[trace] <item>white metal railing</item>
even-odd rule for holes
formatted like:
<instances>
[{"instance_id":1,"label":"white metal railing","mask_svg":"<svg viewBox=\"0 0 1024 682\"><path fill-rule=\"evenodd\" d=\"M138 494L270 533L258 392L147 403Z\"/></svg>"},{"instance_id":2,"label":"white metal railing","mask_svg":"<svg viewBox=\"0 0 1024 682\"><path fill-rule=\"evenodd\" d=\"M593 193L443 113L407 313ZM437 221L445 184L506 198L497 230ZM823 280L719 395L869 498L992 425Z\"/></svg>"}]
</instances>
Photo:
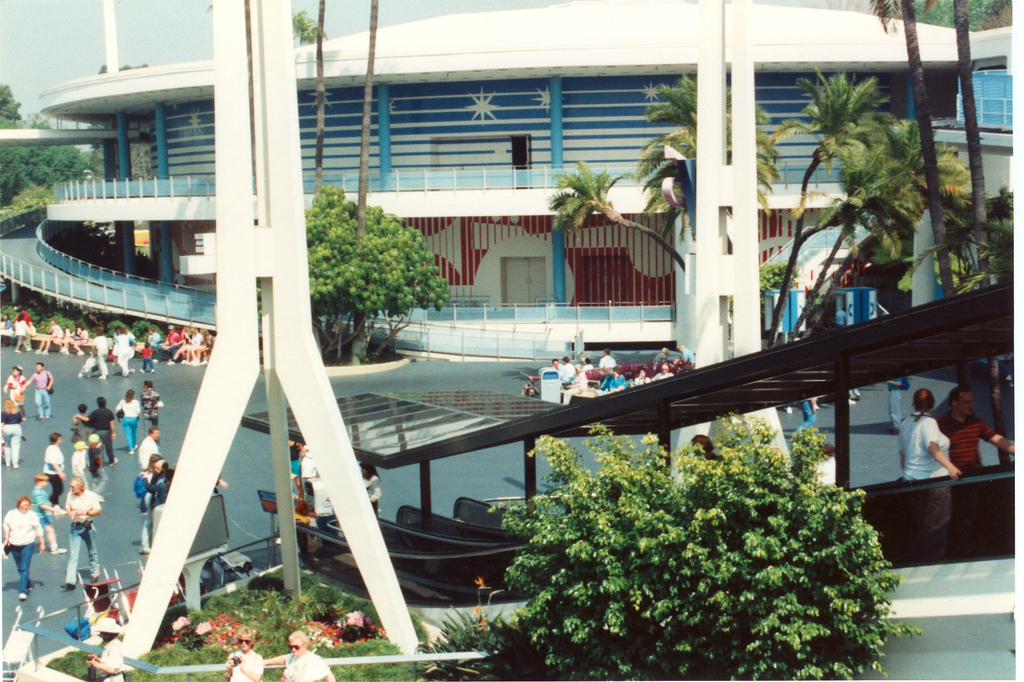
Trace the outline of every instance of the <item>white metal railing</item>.
<instances>
[{"instance_id":1,"label":"white metal railing","mask_svg":"<svg viewBox=\"0 0 1024 682\"><path fill-rule=\"evenodd\" d=\"M36 233L39 252L43 259L65 272L99 283L133 284L137 286L146 288L154 292L167 294L173 292L182 296L209 296L212 303L212 294L192 287L150 279L128 274L86 262L54 249L49 243L50 238L70 228L74 223L44 220L37 226Z\"/></svg>"},{"instance_id":2,"label":"white metal railing","mask_svg":"<svg viewBox=\"0 0 1024 682\"><path fill-rule=\"evenodd\" d=\"M86 263L55 250L39 238L47 230L45 221L36 228L37 246L42 257L56 269L36 266L4 253L0 254L0 273L14 283L58 299L103 310L180 324L199 325L215 329L215 297L211 294L173 285L165 285L140 278L134 278Z\"/></svg>"},{"instance_id":3,"label":"white metal railing","mask_svg":"<svg viewBox=\"0 0 1024 682\"><path fill-rule=\"evenodd\" d=\"M369 191L402 193L443 191L540 189L551 190L557 188L559 174L573 172L572 167L558 169L549 167L515 168L500 167L494 168L481 167L468 169L398 169L385 174L374 172L369 176ZM211 174L161 179L91 180L55 184L54 189L55 200L60 203L87 201L122 202L149 199L211 199L216 193L215 179ZM776 185L788 188L792 185L800 185L806 168L806 162L782 159L779 164L780 177ZM353 195L358 189L358 171L326 172L323 178L324 184L338 187ZM592 167L594 173L607 172L614 177L622 177L620 185L638 185L633 166ZM828 173L820 166L811 177L813 186L838 182L839 172L836 166ZM303 178L304 192L312 194L314 186L313 174L305 174Z\"/></svg>"}]
</instances>

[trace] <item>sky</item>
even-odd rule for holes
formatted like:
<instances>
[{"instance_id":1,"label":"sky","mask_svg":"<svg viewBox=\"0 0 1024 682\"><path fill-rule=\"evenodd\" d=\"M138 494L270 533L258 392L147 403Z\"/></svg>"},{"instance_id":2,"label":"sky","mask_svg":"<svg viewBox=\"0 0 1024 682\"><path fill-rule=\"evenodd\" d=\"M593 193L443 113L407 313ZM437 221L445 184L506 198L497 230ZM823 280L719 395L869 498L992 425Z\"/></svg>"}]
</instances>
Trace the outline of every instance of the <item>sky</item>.
<instances>
[{"instance_id":1,"label":"sky","mask_svg":"<svg viewBox=\"0 0 1024 682\"><path fill-rule=\"evenodd\" d=\"M39 111L38 96L48 88L68 80L97 74L105 61L102 0L0 0L0 83L9 85L16 100L22 104L21 113L23 117ZM212 59L212 25L211 0L115 0L120 65L157 65ZM378 23L380 27L448 14L505 9L541 7L559 3L555 0L381 0ZM327 0L325 30L329 39L369 30L369 0ZM315 21L318 9L318 0L292 0L293 12L304 11Z\"/></svg>"}]
</instances>

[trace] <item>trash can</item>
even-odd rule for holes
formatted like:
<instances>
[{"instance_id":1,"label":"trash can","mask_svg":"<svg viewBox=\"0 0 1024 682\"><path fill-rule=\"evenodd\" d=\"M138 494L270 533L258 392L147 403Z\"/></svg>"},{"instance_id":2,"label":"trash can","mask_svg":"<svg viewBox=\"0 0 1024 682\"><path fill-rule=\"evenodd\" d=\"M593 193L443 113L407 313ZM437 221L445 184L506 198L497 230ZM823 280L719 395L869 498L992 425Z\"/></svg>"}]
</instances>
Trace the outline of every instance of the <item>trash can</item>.
<instances>
[{"instance_id":1,"label":"trash can","mask_svg":"<svg viewBox=\"0 0 1024 682\"><path fill-rule=\"evenodd\" d=\"M542 400L554 403L561 403L561 382L557 370L551 368L540 371L540 396Z\"/></svg>"}]
</instances>

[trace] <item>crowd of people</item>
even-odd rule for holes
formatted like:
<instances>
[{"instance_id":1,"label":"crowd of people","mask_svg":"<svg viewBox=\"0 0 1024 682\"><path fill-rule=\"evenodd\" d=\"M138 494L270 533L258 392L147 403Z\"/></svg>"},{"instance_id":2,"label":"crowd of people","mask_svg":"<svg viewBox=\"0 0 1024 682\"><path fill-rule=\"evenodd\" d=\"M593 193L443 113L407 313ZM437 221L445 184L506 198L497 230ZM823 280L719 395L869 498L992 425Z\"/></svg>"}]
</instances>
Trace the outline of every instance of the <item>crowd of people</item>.
<instances>
[{"instance_id":1,"label":"crowd of people","mask_svg":"<svg viewBox=\"0 0 1024 682\"><path fill-rule=\"evenodd\" d=\"M114 445L122 435L129 453L152 459L142 471L147 486L140 498L144 512L164 502L173 471L159 454L159 411L163 404L152 380L143 381L140 399L130 387L112 411L103 395L96 398L92 411L85 402L78 405L76 414L66 416L67 433L47 425L35 433L29 422L48 422L54 417L51 397L56 390L82 390L60 384L40 360L29 377L19 365L13 365L2 389L4 394L0 423L3 466L18 470L22 465L38 467L31 490L19 498L16 507L4 516L4 558L13 557L19 572L19 599L26 601L33 587L29 572L37 538L40 549L54 555L68 554L62 587L73 590L80 578L79 563L83 549L87 556L89 580L99 579L101 567L96 542L95 520L102 514L108 467L118 464ZM61 353L85 355L88 332L81 327L69 333L53 322L50 334L35 352L45 354L56 348ZM131 332L120 326L110 347L123 377L135 373L127 364L134 354ZM148 553L152 518L143 517L142 554ZM67 520L67 547L59 545L58 521ZM33 392L35 414L26 413L26 393ZM145 348L160 342L159 334L154 328ZM146 438L139 445L138 428L148 428ZM102 347L100 335L92 340ZM18 316L22 324L32 322Z\"/></svg>"},{"instance_id":2,"label":"crowd of people","mask_svg":"<svg viewBox=\"0 0 1024 682\"><path fill-rule=\"evenodd\" d=\"M550 367L541 368L538 378L543 378L554 370L561 384L561 400L566 406L575 398L593 398L620 392L626 389L673 377L684 370L695 367L696 358L692 351L681 345L677 349L678 357L670 359L670 349L662 348L649 364L650 373L647 366L630 363L618 364L609 348L605 348L596 368L586 356L580 358L578 363L574 363L568 356L553 359ZM528 397L540 397L540 392L532 377L523 389L522 394Z\"/></svg>"}]
</instances>

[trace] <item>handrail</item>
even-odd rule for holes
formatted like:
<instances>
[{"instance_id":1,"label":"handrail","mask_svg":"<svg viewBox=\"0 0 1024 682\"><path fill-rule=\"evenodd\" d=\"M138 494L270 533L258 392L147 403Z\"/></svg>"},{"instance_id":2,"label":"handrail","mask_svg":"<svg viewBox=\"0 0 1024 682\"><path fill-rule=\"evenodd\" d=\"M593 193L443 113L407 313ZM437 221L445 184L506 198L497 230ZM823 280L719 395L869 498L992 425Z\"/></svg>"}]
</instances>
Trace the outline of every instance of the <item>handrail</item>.
<instances>
[{"instance_id":1,"label":"handrail","mask_svg":"<svg viewBox=\"0 0 1024 682\"><path fill-rule=\"evenodd\" d=\"M15 283L38 291L46 295L80 305L85 305L110 312L134 315L153 320L192 326L199 324L212 330L216 328L213 304L206 308L196 306L196 301L190 297L174 300L166 295L152 294L145 291L132 291L122 286L115 287L74 277L58 270L40 268L5 254L0 254L0 272Z\"/></svg>"},{"instance_id":2,"label":"handrail","mask_svg":"<svg viewBox=\"0 0 1024 682\"><path fill-rule=\"evenodd\" d=\"M167 283L157 280L124 273L79 259L57 250L47 243L49 238L68 229L69 224L44 220L36 227L36 237L39 245L38 249L42 257L52 265L68 272L48 256L73 263L89 271L97 271L116 278L138 283L142 285L153 285L159 288L169 288L190 295L201 295L214 296L208 292L205 292L195 287L173 283ZM90 278L98 281L103 282L103 276Z\"/></svg>"},{"instance_id":3,"label":"handrail","mask_svg":"<svg viewBox=\"0 0 1024 682\"><path fill-rule=\"evenodd\" d=\"M420 193L438 191L556 189L558 174L574 172L572 167L560 168L541 166L517 168L503 166L472 168L427 168L397 169L384 174L373 172L369 174L369 192ZM120 202L147 199L210 199L215 196L216 184L212 174L154 179L85 180L54 185L55 199L59 204L87 200ZM806 168L805 161L783 159L778 164L779 176L778 185L785 187L800 183ZM358 188L358 171L325 172L323 179L325 184L336 186L353 194ZM594 173L604 172L621 177L620 185L639 186L633 166L593 166ZM820 166L811 178L814 186L838 183L838 166L827 171ZM303 175L304 192L313 193L314 180L311 174Z\"/></svg>"},{"instance_id":4,"label":"handrail","mask_svg":"<svg viewBox=\"0 0 1024 682\"><path fill-rule=\"evenodd\" d=\"M421 662L486 659L489 655L485 652L440 652L436 653L402 654L332 658L323 658L326 664L333 667L408 663L413 664ZM124 662L133 668L157 675L161 675L223 672L225 668L224 664L205 664L181 666L157 666L135 658L124 656ZM59 633L31 624L18 625L18 628L80 650L99 655L103 652L102 648L84 643L70 637L63 633ZM266 668L284 668L284 665L266 666Z\"/></svg>"}]
</instances>

